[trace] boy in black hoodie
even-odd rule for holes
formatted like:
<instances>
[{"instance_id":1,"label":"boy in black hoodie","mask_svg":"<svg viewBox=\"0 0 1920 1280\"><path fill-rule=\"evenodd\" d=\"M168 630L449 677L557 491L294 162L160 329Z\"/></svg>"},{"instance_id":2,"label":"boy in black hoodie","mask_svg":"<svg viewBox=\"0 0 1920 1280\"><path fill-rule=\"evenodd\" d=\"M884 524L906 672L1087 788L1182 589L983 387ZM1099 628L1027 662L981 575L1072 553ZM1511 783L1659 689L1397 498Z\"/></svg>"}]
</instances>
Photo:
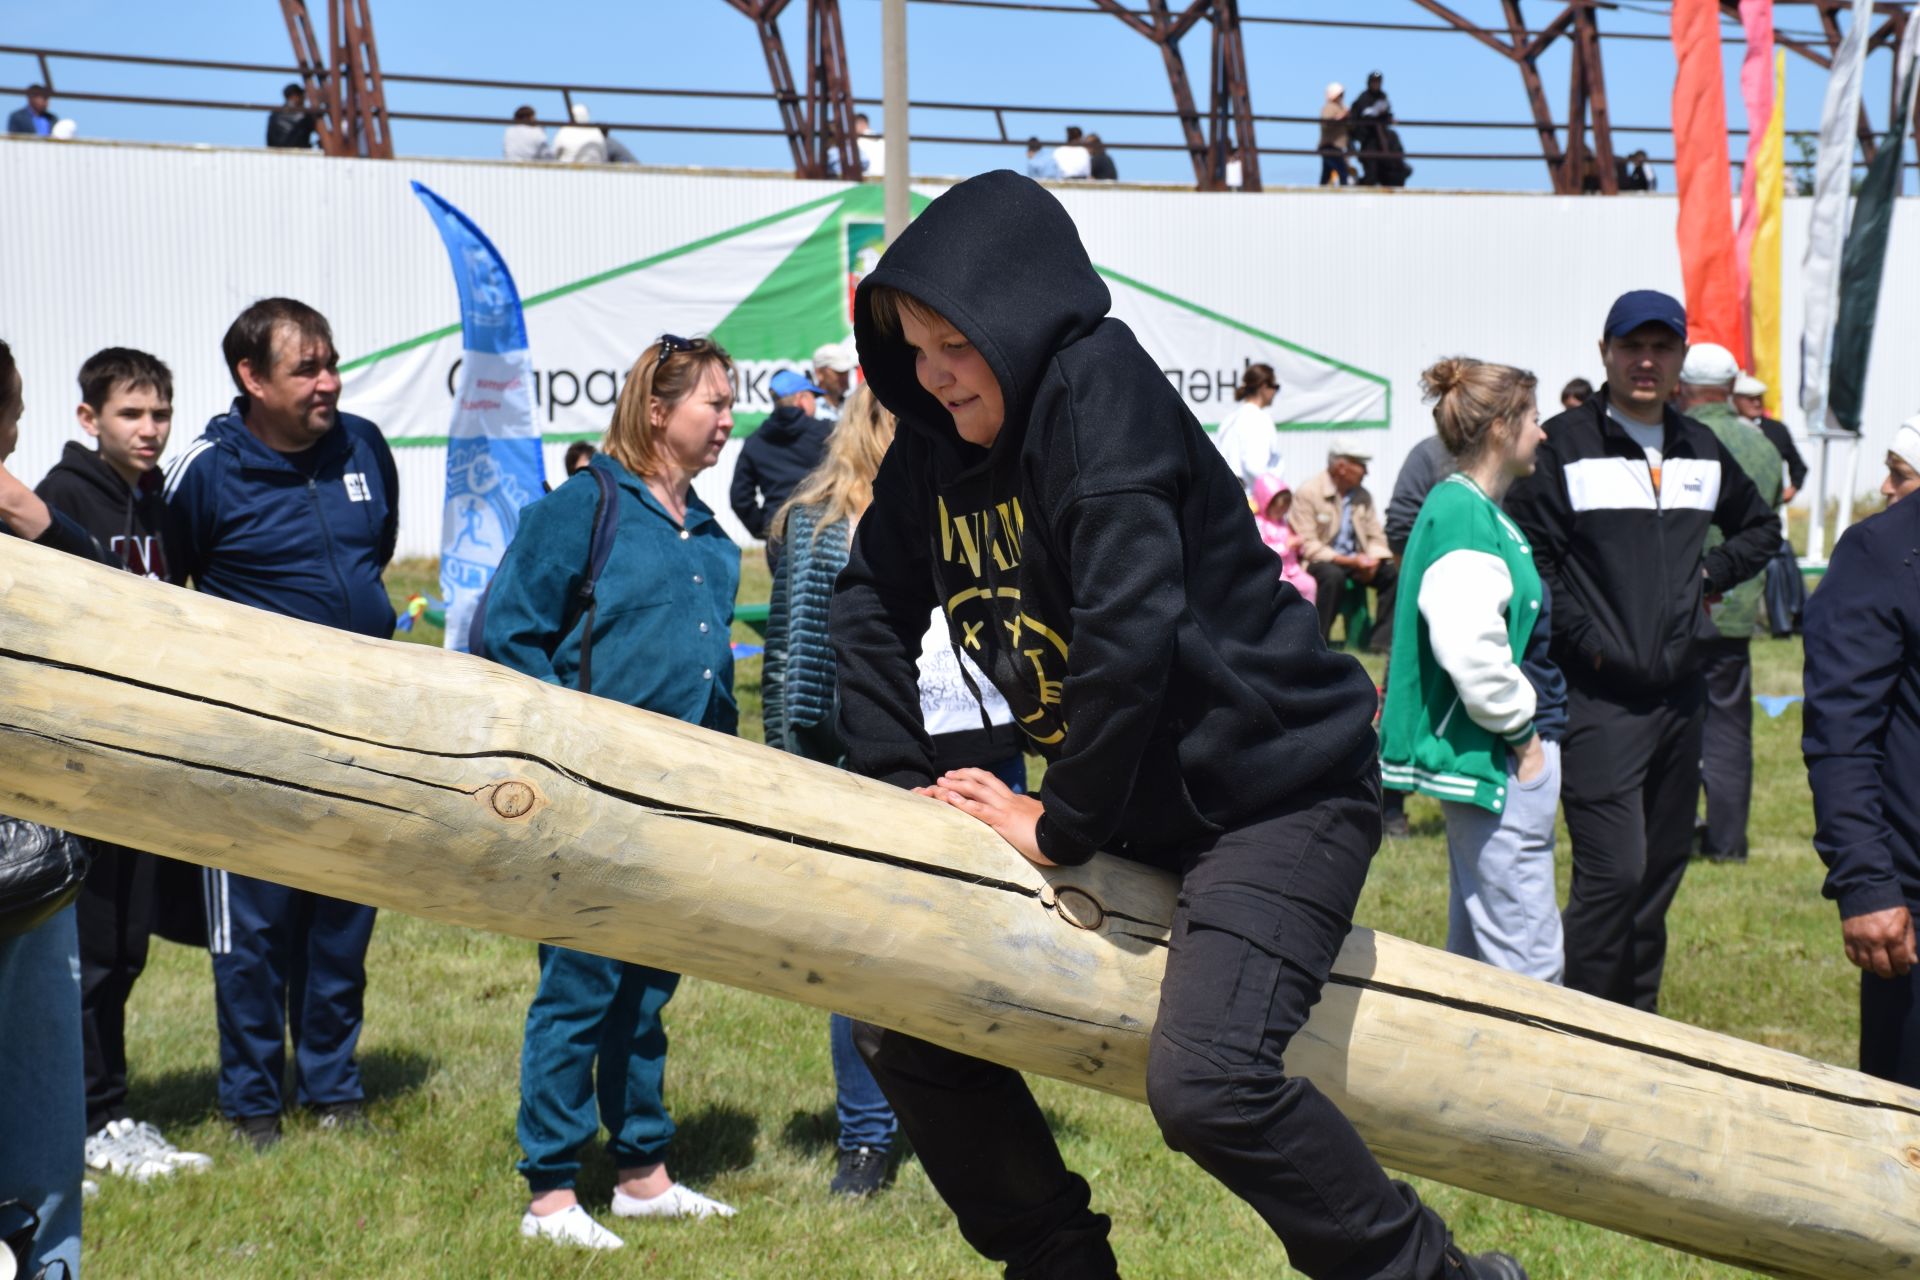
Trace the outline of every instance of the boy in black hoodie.
<instances>
[{"instance_id":1,"label":"boy in black hoodie","mask_svg":"<svg viewBox=\"0 0 1920 1280\"><path fill-rule=\"evenodd\" d=\"M191 882L172 883L191 874L183 865L139 851L92 840L93 862L78 900L88 1168L141 1181L212 1164L207 1156L175 1149L152 1124L132 1119L127 1109L126 1007L132 988L144 968L160 902L169 895L192 901ZM111 561L135 573L165 582L169 563L163 538L164 508L159 460L169 439L172 417L172 379L167 365L146 352L116 347L97 352L80 368L78 421L98 449L69 441L60 460L36 488L41 499L85 529Z\"/></svg>"},{"instance_id":2,"label":"boy in black hoodie","mask_svg":"<svg viewBox=\"0 0 1920 1280\"><path fill-rule=\"evenodd\" d=\"M1236 481L1163 373L1119 320L1065 210L1036 183L1003 170L955 186L903 233L857 291L855 324L861 362L876 396L901 420L833 600L832 623L849 768L945 801L980 819L1038 865L1083 863L1099 849L1169 868L1184 877L1148 1066L1148 1099L1165 1137L1256 1208L1285 1243L1292 1265L1311 1277L1524 1277L1504 1254L1467 1259L1409 1187L1390 1182L1344 1116L1310 1082L1285 1075L1281 1056L1325 984L1381 835L1372 685L1355 660L1325 648L1314 609L1276 577ZM1014 1277L1114 1277L1117 1266L1085 1181L1067 1169L1019 1073L866 1025L856 1040L967 1241ZM914 679L928 609L944 608L952 641L987 673L1049 767L1038 797L1018 796L979 769L935 776Z\"/></svg>"}]
</instances>

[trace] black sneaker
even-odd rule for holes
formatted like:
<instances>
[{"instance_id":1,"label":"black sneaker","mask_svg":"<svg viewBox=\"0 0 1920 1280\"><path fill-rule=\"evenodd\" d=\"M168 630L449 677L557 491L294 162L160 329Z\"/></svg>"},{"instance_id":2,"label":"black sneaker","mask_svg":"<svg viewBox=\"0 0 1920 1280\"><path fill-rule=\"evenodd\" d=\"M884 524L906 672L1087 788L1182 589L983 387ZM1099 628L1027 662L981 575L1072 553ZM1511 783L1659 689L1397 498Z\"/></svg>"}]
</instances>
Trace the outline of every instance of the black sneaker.
<instances>
[{"instance_id":1,"label":"black sneaker","mask_svg":"<svg viewBox=\"0 0 1920 1280\"><path fill-rule=\"evenodd\" d=\"M883 1187L887 1171L888 1157L884 1149L863 1146L854 1149L840 1151L837 1171L830 1185L830 1194L857 1199L873 1195Z\"/></svg>"},{"instance_id":2,"label":"black sneaker","mask_svg":"<svg viewBox=\"0 0 1920 1280\"><path fill-rule=\"evenodd\" d=\"M364 1111L362 1103L358 1101L344 1101L339 1103L323 1104L312 1108L319 1129L324 1132L361 1132L371 1128L370 1122Z\"/></svg>"},{"instance_id":3,"label":"black sneaker","mask_svg":"<svg viewBox=\"0 0 1920 1280\"><path fill-rule=\"evenodd\" d=\"M1443 1275L1449 1280L1528 1280L1528 1273L1516 1259L1504 1252L1490 1252L1467 1256L1455 1246L1450 1245L1446 1250Z\"/></svg>"},{"instance_id":4,"label":"black sneaker","mask_svg":"<svg viewBox=\"0 0 1920 1280\"><path fill-rule=\"evenodd\" d=\"M256 1152L264 1152L277 1145L282 1139L281 1120L279 1114L231 1117L233 1135L235 1139L249 1143Z\"/></svg>"}]
</instances>

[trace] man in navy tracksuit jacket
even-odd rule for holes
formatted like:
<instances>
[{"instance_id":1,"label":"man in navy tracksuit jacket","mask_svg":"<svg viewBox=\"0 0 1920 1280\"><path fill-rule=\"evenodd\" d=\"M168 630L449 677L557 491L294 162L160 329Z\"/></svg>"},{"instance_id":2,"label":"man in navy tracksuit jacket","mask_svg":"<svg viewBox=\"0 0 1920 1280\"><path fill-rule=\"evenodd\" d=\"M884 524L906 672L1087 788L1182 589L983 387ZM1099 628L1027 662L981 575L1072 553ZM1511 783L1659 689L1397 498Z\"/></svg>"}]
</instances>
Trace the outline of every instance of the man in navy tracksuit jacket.
<instances>
[{"instance_id":1,"label":"man in navy tracksuit jacket","mask_svg":"<svg viewBox=\"0 0 1920 1280\"><path fill-rule=\"evenodd\" d=\"M1562 798L1572 851L1572 886L1563 916L1567 987L1656 1012L1667 944L1666 915L1688 864L1699 797L1706 702L1702 643L1717 634L1707 614L1707 600L1760 572L1781 543L1780 523L1752 481L1708 428L1668 406L1687 351L1687 319L1679 301L1654 291L1633 291L1618 299L1604 324L1601 351L1609 380L1601 392L1549 421L1533 475L1515 482L1506 509L1528 537L1553 603L1551 653L1569 684L1569 729L1562 748ZM1707 550L1711 527L1720 528L1726 542Z\"/></svg>"},{"instance_id":2,"label":"man in navy tracksuit jacket","mask_svg":"<svg viewBox=\"0 0 1920 1280\"><path fill-rule=\"evenodd\" d=\"M174 575L211 595L361 635L390 637L396 618L380 576L393 555L397 528L397 475L390 449L373 423L337 412L337 358L326 321L317 311L289 299L267 299L241 313L222 344L240 395L169 470L166 493ZM295 1041L297 1101L316 1110L324 1127L361 1123L362 1086L353 1056L362 1021L366 953L375 919L374 909L222 871L208 871L206 885L221 1047L220 1104L242 1137L263 1148L278 1138L286 1031Z\"/></svg>"},{"instance_id":3,"label":"man in navy tracksuit jacket","mask_svg":"<svg viewBox=\"0 0 1920 1280\"><path fill-rule=\"evenodd\" d=\"M1860 1069L1869 1074L1920 1088L1920 999L1916 999L1914 913L1920 909L1920 739L1920 498L1909 497L1846 532L1805 612L1804 751L1816 808L1815 847L1829 869L1823 892L1838 905L1847 957L1862 970Z\"/></svg>"}]
</instances>

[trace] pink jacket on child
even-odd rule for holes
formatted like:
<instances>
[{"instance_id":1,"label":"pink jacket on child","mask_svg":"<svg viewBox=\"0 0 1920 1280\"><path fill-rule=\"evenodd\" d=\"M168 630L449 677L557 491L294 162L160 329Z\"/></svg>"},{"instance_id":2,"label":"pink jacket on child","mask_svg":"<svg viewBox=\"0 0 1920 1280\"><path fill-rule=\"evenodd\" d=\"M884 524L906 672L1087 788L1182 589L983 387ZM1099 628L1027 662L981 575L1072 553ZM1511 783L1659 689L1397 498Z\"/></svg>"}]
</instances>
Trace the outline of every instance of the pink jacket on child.
<instances>
[{"instance_id":1,"label":"pink jacket on child","mask_svg":"<svg viewBox=\"0 0 1920 1280\"><path fill-rule=\"evenodd\" d=\"M1311 604L1316 600L1317 583L1300 562L1299 540L1286 521L1274 522L1265 515L1268 507L1277 494L1290 492L1290 488L1277 473L1269 473L1256 480L1253 491L1253 502L1256 524L1264 541L1281 558L1280 578L1292 584L1303 598Z\"/></svg>"}]
</instances>

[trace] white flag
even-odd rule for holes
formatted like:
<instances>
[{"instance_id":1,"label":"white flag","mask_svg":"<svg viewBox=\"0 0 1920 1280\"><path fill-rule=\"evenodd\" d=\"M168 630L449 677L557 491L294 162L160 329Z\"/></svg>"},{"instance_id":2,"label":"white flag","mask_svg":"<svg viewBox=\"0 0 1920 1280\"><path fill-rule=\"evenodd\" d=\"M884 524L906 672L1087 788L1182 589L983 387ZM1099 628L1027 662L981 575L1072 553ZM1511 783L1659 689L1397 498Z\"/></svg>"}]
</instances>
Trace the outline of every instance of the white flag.
<instances>
[{"instance_id":1,"label":"white flag","mask_svg":"<svg viewBox=\"0 0 1920 1280\"><path fill-rule=\"evenodd\" d=\"M1827 431L1827 397L1834 325L1837 317L1840 267L1850 214L1852 168L1867 40L1873 16L1873 0L1854 0L1851 23L1834 56L1823 108L1808 248L1804 262L1806 312L1801 355L1801 401L1810 434Z\"/></svg>"}]
</instances>

